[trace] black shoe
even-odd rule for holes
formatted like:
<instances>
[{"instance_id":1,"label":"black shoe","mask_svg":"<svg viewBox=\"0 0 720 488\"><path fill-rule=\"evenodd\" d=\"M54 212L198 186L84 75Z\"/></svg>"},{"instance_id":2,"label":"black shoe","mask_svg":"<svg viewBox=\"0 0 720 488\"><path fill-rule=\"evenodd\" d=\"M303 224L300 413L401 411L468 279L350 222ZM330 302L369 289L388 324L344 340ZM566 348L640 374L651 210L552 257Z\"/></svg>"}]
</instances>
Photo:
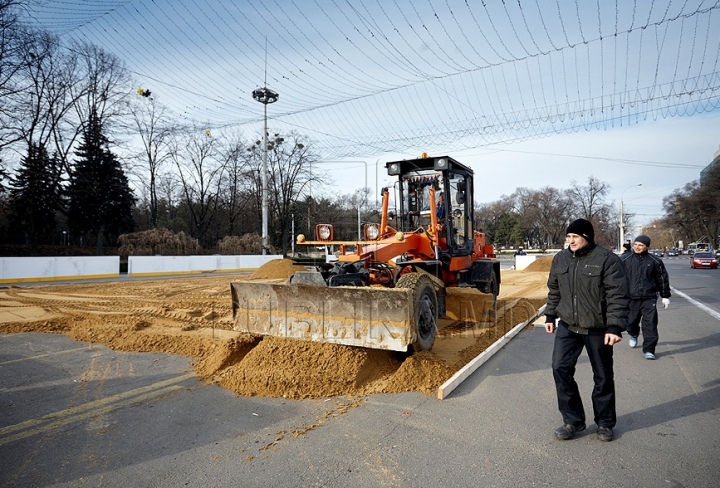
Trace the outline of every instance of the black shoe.
<instances>
[{"instance_id":1,"label":"black shoe","mask_svg":"<svg viewBox=\"0 0 720 488\"><path fill-rule=\"evenodd\" d=\"M597 430L597 435L598 439L605 442L609 442L613 440L614 438L614 433L612 428L608 427L604 427L600 426Z\"/></svg>"},{"instance_id":2,"label":"black shoe","mask_svg":"<svg viewBox=\"0 0 720 488\"><path fill-rule=\"evenodd\" d=\"M585 423L575 425L565 424L555 430L555 437L559 440L568 440L574 437L575 434L584 430L586 427Z\"/></svg>"}]
</instances>

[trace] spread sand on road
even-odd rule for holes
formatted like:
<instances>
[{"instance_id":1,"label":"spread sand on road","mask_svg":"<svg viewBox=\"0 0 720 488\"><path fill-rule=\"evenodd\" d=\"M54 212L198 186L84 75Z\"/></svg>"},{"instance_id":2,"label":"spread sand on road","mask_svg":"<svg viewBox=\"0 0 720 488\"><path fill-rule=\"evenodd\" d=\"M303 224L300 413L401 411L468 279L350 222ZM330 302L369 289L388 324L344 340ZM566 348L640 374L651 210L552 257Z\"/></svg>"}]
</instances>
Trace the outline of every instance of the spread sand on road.
<instances>
[{"instance_id":1,"label":"spread sand on road","mask_svg":"<svg viewBox=\"0 0 720 488\"><path fill-rule=\"evenodd\" d=\"M272 260L250 275L212 276L151 280L0 288L0 333L31 332L62 333L77 341L103 344L114 350L178 354L193 358L192 365L203 379L245 396L264 396L297 399L353 394L391 393L417 391L430 394L461 368L516 325L530 319L545 302L547 271L542 269L549 258L541 258L534 263L536 270L503 271L496 317L471 317L463 310L486 310L488 297L472 289L448 289L447 301L449 318L441 320L433 350L410 355L388 351L270 337L256 337L233 330L230 290L230 282L241 280L281 282L300 268L289 260Z\"/></svg>"}]
</instances>

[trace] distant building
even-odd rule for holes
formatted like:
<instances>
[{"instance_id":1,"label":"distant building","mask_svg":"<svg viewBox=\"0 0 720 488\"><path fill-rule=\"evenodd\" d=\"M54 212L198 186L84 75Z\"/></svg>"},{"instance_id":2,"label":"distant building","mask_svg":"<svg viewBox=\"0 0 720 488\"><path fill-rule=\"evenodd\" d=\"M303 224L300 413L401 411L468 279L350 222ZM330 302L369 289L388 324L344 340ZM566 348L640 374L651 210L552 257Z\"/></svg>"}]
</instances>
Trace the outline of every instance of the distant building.
<instances>
[{"instance_id":1,"label":"distant building","mask_svg":"<svg viewBox=\"0 0 720 488\"><path fill-rule=\"evenodd\" d=\"M700 183L702 184L707 177L711 169L712 168L717 165L720 165L720 149L714 153L713 161L704 168L700 173Z\"/></svg>"},{"instance_id":2,"label":"distant building","mask_svg":"<svg viewBox=\"0 0 720 488\"><path fill-rule=\"evenodd\" d=\"M711 169L717 165L720 165L720 149L714 153L713 161L704 168L700 173L700 184L702 185L708 176ZM714 240L715 240L716 248L720 250L720 222L718 222L718 226L716 234L717 236Z\"/></svg>"}]
</instances>

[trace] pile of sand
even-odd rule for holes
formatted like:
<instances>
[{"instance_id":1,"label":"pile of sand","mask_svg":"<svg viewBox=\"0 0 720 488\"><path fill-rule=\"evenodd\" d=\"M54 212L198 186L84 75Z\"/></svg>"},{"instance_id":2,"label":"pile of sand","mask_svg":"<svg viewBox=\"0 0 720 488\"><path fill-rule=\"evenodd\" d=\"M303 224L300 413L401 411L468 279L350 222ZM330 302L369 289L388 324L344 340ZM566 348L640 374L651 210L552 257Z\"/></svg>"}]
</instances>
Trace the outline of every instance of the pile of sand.
<instances>
[{"instance_id":1,"label":"pile of sand","mask_svg":"<svg viewBox=\"0 0 720 488\"><path fill-rule=\"evenodd\" d=\"M303 266L295 264L294 261L287 259L273 259L264 264L248 277L249 280L276 280L281 279L285 280L297 271L308 271L308 269Z\"/></svg>"},{"instance_id":2,"label":"pile of sand","mask_svg":"<svg viewBox=\"0 0 720 488\"><path fill-rule=\"evenodd\" d=\"M352 394L392 393L408 391L431 393L463 366L516 325L529 319L545 302L547 272L503 271L497 314L488 309L488 296L471 289L448 289L448 307L457 315L441 321L433 351L411 354L271 337L255 337L233 330L230 290L230 282L241 278L255 280L283 280L300 268L288 260L274 260L264 265L250 276L213 276L144 281L53 285L28 288L0 288L0 333L31 332L63 333L76 340L103 344L115 350L179 354L193 358L193 366L204 379L245 396L265 396L297 399Z\"/></svg>"},{"instance_id":3,"label":"pile of sand","mask_svg":"<svg viewBox=\"0 0 720 488\"><path fill-rule=\"evenodd\" d=\"M549 273L552 262L554 256L544 256L537 259L525 268L525 271L534 272L544 272Z\"/></svg>"}]
</instances>

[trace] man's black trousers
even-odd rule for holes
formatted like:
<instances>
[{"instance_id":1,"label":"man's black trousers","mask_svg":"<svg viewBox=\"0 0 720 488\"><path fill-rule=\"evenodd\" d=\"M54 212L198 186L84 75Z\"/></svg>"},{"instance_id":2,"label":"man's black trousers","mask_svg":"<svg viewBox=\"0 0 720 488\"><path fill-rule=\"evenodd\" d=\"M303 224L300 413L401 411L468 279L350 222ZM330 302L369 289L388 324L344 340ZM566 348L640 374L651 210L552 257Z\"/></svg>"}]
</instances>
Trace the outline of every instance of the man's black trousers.
<instances>
[{"instance_id":1,"label":"man's black trousers","mask_svg":"<svg viewBox=\"0 0 720 488\"><path fill-rule=\"evenodd\" d=\"M658 326L657 298L648 298L644 299L630 299L630 311L628 325L628 331L631 336L637 337L640 332L640 325L642 325L642 332L643 336L642 349L643 353L648 352L654 353L659 339Z\"/></svg>"},{"instance_id":2,"label":"man's black trousers","mask_svg":"<svg viewBox=\"0 0 720 488\"><path fill-rule=\"evenodd\" d=\"M552 362L553 374L557 391L558 407L562 415L565 424L577 425L586 422L585 413L578 386L574 378L577 361L584 347L587 351L593 374L594 386L591 397L593 402L594 420L598 426L614 428L616 421L616 412L613 364L613 347L603 343L608 329L590 329L588 335L571 332L561 320L556 330Z\"/></svg>"}]
</instances>

